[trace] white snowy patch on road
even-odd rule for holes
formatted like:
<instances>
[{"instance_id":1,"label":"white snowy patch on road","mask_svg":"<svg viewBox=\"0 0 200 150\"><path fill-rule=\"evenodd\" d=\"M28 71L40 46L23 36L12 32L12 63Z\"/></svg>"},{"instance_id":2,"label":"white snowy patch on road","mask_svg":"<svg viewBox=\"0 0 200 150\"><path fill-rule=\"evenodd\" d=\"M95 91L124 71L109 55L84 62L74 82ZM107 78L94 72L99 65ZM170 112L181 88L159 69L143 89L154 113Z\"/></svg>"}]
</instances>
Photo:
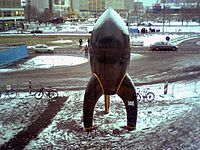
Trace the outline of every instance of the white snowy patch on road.
<instances>
[{"instance_id":1,"label":"white snowy patch on road","mask_svg":"<svg viewBox=\"0 0 200 150\"><path fill-rule=\"evenodd\" d=\"M59 44L73 44L73 41L71 40L66 40L60 39L62 40L53 41L50 43Z\"/></svg>"},{"instance_id":2,"label":"white snowy patch on road","mask_svg":"<svg viewBox=\"0 0 200 150\"><path fill-rule=\"evenodd\" d=\"M89 60L81 57L64 56L38 56L28 61L24 64L21 66L24 68L32 68L30 67L37 68L48 68L56 66L72 66L80 64L85 63Z\"/></svg>"},{"instance_id":3,"label":"white snowy patch on road","mask_svg":"<svg viewBox=\"0 0 200 150\"><path fill-rule=\"evenodd\" d=\"M0 72L11 72L23 70L29 70L41 68L49 68L57 66L73 66L81 64L88 62L88 59L86 58L81 57L67 56L38 56L29 60L23 64L20 65L18 69L0 69ZM139 59L144 56L137 54L131 54L131 60L134 60Z\"/></svg>"},{"instance_id":4,"label":"white snowy patch on road","mask_svg":"<svg viewBox=\"0 0 200 150\"><path fill-rule=\"evenodd\" d=\"M66 56L38 56L29 60L23 64L20 65L18 69L0 69L0 72L10 72L22 70L28 70L42 68L49 68L57 66L73 66L88 62L88 59L82 57Z\"/></svg>"}]
</instances>

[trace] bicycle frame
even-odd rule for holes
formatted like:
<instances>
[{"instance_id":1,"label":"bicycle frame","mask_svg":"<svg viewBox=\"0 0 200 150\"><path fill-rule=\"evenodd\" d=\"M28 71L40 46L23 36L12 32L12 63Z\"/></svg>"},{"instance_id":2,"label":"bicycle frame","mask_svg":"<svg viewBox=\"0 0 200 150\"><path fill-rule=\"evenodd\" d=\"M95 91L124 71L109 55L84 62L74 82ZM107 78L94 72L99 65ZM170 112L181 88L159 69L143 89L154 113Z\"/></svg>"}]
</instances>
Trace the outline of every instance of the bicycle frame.
<instances>
[{"instance_id":1,"label":"bicycle frame","mask_svg":"<svg viewBox=\"0 0 200 150\"><path fill-rule=\"evenodd\" d=\"M58 97L58 93L56 89L53 89L49 87L43 87L41 84L41 89L38 90L34 95L36 99L40 99L45 95L50 98Z\"/></svg>"},{"instance_id":2,"label":"bicycle frame","mask_svg":"<svg viewBox=\"0 0 200 150\"><path fill-rule=\"evenodd\" d=\"M17 91L14 89L10 88L5 90L1 89L0 92L0 96L1 98L4 92L4 95L10 97L8 98L12 99L16 98L17 94Z\"/></svg>"},{"instance_id":3,"label":"bicycle frame","mask_svg":"<svg viewBox=\"0 0 200 150\"><path fill-rule=\"evenodd\" d=\"M148 102L152 102L155 98L155 96L153 92L149 92L149 90L148 92L149 88L145 89L144 89L142 93L140 90L137 92L137 99L138 101L143 100L144 102L145 98Z\"/></svg>"}]
</instances>

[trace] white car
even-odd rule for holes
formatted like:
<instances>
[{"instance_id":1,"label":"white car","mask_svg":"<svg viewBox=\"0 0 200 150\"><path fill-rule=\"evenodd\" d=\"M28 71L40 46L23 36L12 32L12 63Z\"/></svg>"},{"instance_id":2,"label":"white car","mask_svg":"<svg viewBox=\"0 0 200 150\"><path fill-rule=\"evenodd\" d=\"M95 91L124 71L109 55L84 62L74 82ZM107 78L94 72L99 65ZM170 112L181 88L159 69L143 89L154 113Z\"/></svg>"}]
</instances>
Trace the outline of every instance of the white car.
<instances>
[{"instance_id":1,"label":"white car","mask_svg":"<svg viewBox=\"0 0 200 150\"><path fill-rule=\"evenodd\" d=\"M42 52L40 53L45 52L53 53L54 49L53 47L49 47L48 45L44 44L38 44L34 47L34 51L37 52Z\"/></svg>"}]
</instances>

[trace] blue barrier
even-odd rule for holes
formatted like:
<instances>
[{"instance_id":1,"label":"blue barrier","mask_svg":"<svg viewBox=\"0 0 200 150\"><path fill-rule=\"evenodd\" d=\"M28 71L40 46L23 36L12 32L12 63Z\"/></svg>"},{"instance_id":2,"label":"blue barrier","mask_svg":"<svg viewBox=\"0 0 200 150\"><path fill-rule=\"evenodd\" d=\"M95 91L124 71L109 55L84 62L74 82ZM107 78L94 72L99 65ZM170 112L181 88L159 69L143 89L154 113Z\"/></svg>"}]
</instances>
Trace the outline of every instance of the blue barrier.
<instances>
[{"instance_id":1,"label":"blue barrier","mask_svg":"<svg viewBox=\"0 0 200 150\"><path fill-rule=\"evenodd\" d=\"M138 28L129 28L129 32L132 33L138 33L139 29L138 31Z\"/></svg>"},{"instance_id":2,"label":"blue barrier","mask_svg":"<svg viewBox=\"0 0 200 150\"><path fill-rule=\"evenodd\" d=\"M0 51L0 66L3 66L14 62L22 59L28 57L28 50L26 45L21 45L23 46L19 46L17 47L11 48L4 50Z\"/></svg>"}]
</instances>

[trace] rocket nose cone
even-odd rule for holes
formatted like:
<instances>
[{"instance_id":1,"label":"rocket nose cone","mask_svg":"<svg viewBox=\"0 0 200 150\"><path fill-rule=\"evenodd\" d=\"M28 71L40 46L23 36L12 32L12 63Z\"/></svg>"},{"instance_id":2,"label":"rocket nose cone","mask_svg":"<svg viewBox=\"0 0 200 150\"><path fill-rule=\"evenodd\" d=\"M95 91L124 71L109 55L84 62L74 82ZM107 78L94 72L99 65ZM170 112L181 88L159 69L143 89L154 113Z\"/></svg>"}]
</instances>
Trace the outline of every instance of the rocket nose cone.
<instances>
[{"instance_id":1,"label":"rocket nose cone","mask_svg":"<svg viewBox=\"0 0 200 150\"><path fill-rule=\"evenodd\" d=\"M102 26L109 26L108 23L109 21L109 25L111 23L118 27L121 31L122 32L127 35L129 35L128 28L126 25L126 23L124 21L116 11L110 7L110 8L105 11L99 18L96 23L94 27L94 30L96 30Z\"/></svg>"},{"instance_id":2,"label":"rocket nose cone","mask_svg":"<svg viewBox=\"0 0 200 150\"><path fill-rule=\"evenodd\" d=\"M115 48L122 49L129 45L129 35L128 28L123 20L116 11L111 8L109 8L100 16L96 23L92 33L91 39L91 43L94 47L103 48Z\"/></svg>"}]
</instances>

